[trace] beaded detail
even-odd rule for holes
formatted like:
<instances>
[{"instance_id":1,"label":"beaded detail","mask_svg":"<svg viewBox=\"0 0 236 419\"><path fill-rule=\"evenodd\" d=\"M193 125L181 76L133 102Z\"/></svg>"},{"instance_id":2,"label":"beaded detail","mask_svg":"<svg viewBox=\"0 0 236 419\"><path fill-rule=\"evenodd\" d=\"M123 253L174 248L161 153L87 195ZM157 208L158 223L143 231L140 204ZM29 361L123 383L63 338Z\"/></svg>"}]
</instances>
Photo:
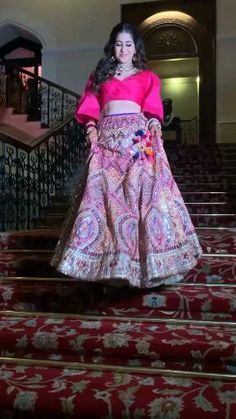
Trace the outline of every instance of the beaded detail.
<instances>
[{"instance_id":1,"label":"beaded detail","mask_svg":"<svg viewBox=\"0 0 236 419\"><path fill-rule=\"evenodd\" d=\"M134 71L135 68L132 62L130 63L117 63L117 66L115 74L119 76L123 75L122 76L127 74L133 71Z\"/></svg>"},{"instance_id":2,"label":"beaded detail","mask_svg":"<svg viewBox=\"0 0 236 419\"><path fill-rule=\"evenodd\" d=\"M183 274L194 266L202 251L186 207L173 177L160 139L150 139L146 130L147 120L142 114L110 115L100 120L98 127L98 142L92 144L83 184L79 189L51 263L63 273L85 281L102 281L114 283L118 281L137 287L147 288L162 284L170 284L182 280Z\"/></svg>"}]
</instances>

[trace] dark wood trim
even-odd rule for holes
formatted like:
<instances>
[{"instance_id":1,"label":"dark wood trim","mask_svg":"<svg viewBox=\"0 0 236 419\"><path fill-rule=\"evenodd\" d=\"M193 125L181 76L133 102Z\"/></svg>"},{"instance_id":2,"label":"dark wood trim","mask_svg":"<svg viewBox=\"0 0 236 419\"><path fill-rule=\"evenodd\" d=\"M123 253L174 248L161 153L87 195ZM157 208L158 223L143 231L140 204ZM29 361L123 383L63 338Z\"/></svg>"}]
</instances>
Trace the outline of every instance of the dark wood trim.
<instances>
[{"instance_id":1,"label":"dark wood trim","mask_svg":"<svg viewBox=\"0 0 236 419\"><path fill-rule=\"evenodd\" d=\"M21 72L31 77L33 76L35 79L48 85L52 87L58 88L58 89L66 94L69 94L75 97L80 98L80 95L69 89L62 87L62 86L43 77L37 76L34 74L16 65L12 64L10 64L9 67L11 67L13 69L17 69L19 73L20 72ZM8 61L2 60L2 65L3 63L6 67L9 64Z\"/></svg>"},{"instance_id":2,"label":"dark wood trim","mask_svg":"<svg viewBox=\"0 0 236 419\"><path fill-rule=\"evenodd\" d=\"M151 2L127 4L121 6L121 11L122 21L131 23L138 26L147 18L159 12L174 10L188 14L197 20L200 30L200 36L196 41L198 46L199 68L200 83L199 92L199 128L200 132L199 139L201 143L216 143L216 0L160 0ZM167 56L165 58L171 58Z\"/></svg>"},{"instance_id":3,"label":"dark wood trim","mask_svg":"<svg viewBox=\"0 0 236 419\"><path fill-rule=\"evenodd\" d=\"M38 44L37 43L30 40L28 40L22 37L17 37L0 48L0 57L1 59L5 59L6 54L7 55L18 48L23 48L30 51L34 52L34 57L26 58L7 59L7 62L13 64L17 65L21 67L34 67L36 70L37 75L38 73L38 68L41 64L42 60L42 55L41 53L42 45Z\"/></svg>"},{"instance_id":4,"label":"dark wood trim","mask_svg":"<svg viewBox=\"0 0 236 419\"><path fill-rule=\"evenodd\" d=\"M11 59L4 61L8 64L15 65L21 67L38 67L38 63L36 66L36 62L35 58L31 57L33 58L27 58Z\"/></svg>"},{"instance_id":5,"label":"dark wood trim","mask_svg":"<svg viewBox=\"0 0 236 419\"><path fill-rule=\"evenodd\" d=\"M30 152L33 150L45 141L51 137L52 137L58 134L62 129L64 127L71 122L74 118L74 113L73 115L69 115L64 121L60 123L55 127L48 130L48 132L33 140L32 140L30 144L27 144L21 141L20 136L19 138L16 134L13 136L7 135L6 133L2 131L2 128L0 124L0 140L2 143L6 143L14 146L14 147L23 149L28 152Z\"/></svg>"},{"instance_id":6,"label":"dark wood trim","mask_svg":"<svg viewBox=\"0 0 236 419\"><path fill-rule=\"evenodd\" d=\"M6 44L0 48L0 53L5 56L16 49L21 47L39 54L40 52L41 54L42 45L38 44L37 43L30 40L26 39L22 37L18 37L10 41Z\"/></svg>"}]
</instances>

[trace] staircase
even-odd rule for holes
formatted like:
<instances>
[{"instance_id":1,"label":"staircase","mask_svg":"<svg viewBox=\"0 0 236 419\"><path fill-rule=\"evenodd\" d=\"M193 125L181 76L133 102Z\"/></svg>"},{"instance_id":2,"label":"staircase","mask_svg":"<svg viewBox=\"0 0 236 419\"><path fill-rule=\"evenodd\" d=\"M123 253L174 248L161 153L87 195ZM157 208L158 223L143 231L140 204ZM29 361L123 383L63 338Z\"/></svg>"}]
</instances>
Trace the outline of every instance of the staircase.
<instances>
[{"instance_id":1,"label":"staircase","mask_svg":"<svg viewBox=\"0 0 236 419\"><path fill-rule=\"evenodd\" d=\"M34 146L37 140L45 137L50 133L50 129L56 128L64 122L69 116L73 117L76 105L79 95L76 93L44 78L38 76L20 67L3 60L1 60L0 65L0 97L1 101L0 114L0 142L2 136L6 136L27 146Z\"/></svg>"},{"instance_id":2,"label":"staircase","mask_svg":"<svg viewBox=\"0 0 236 419\"><path fill-rule=\"evenodd\" d=\"M73 190L78 181L78 177L71 179L63 195L56 195L34 230L1 233L0 238L0 405L1 419L44 418L114 418L197 419L235 419L236 413L236 213L236 145L212 146L168 146L167 152L172 169L187 205L201 242L204 253L197 266L186 275L184 282L151 290L141 290L103 286L99 284L85 284L59 274L49 264Z\"/></svg>"},{"instance_id":3,"label":"staircase","mask_svg":"<svg viewBox=\"0 0 236 419\"><path fill-rule=\"evenodd\" d=\"M14 114L14 108L0 108L0 132L5 135L18 139L23 143L30 145L34 143L34 140L40 137L49 132L49 128L42 128L40 121L28 121L28 114Z\"/></svg>"}]
</instances>

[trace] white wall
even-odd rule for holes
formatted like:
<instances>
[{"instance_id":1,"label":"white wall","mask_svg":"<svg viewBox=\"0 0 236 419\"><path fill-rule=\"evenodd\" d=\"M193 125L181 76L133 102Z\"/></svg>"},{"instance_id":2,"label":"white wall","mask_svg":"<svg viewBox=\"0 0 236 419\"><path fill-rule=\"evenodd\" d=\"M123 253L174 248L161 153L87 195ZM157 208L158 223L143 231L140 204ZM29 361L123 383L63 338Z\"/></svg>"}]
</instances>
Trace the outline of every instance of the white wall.
<instances>
[{"instance_id":1,"label":"white wall","mask_svg":"<svg viewBox=\"0 0 236 419\"><path fill-rule=\"evenodd\" d=\"M162 79L162 98L171 98L173 102L173 110L175 115L180 117L183 120L188 119L192 119L198 115L198 91L196 79L191 77L180 77L182 78L166 79Z\"/></svg>"},{"instance_id":2,"label":"white wall","mask_svg":"<svg viewBox=\"0 0 236 419\"><path fill-rule=\"evenodd\" d=\"M165 60L160 60L150 61L149 64L150 68L158 74L162 81L162 87L161 92L162 98L172 98L173 102L173 107L175 115L180 117L182 119L191 119L199 115L198 106L198 86L197 79L199 75L199 71L198 58L183 58L185 59Z\"/></svg>"},{"instance_id":3,"label":"white wall","mask_svg":"<svg viewBox=\"0 0 236 419\"><path fill-rule=\"evenodd\" d=\"M60 50L56 49L44 52L42 59L43 77L54 81L76 92L81 93L89 73L94 67L101 56L102 52L102 46L96 48L96 47L84 49L74 48L75 49L65 48Z\"/></svg>"},{"instance_id":4,"label":"white wall","mask_svg":"<svg viewBox=\"0 0 236 419\"><path fill-rule=\"evenodd\" d=\"M236 0L217 0L217 142L236 142L236 107L235 103L236 91L236 8Z\"/></svg>"},{"instance_id":5,"label":"white wall","mask_svg":"<svg viewBox=\"0 0 236 419\"><path fill-rule=\"evenodd\" d=\"M41 0L22 0L19 2L16 0L0 0L0 25L7 23L13 23L32 31L41 41L44 47L42 52L43 76L61 84L64 86L80 92L83 86L89 72L95 65L102 53L105 41L107 40L110 30L120 19L120 2L115 0L89 0L85 1L71 0L62 1L58 0L43 1Z\"/></svg>"},{"instance_id":6,"label":"white wall","mask_svg":"<svg viewBox=\"0 0 236 419\"><path fill-rule=\"evenodd\" d=\"M50 79L76 91L81 92L89 71L94 67L103 50L104 44L113 25L120 20L121 4L141 2L147 0L89 0L85 1L79 0L52 0L48 1L36 0L31 1L27 0L0 0L0 26L5 22L15 23L30 30L41 39L43 46L43 75ZM235 105L236 67L236 27L235 23L236 9L236 0L217 0L217 123L218 141L236 140L236 131L231 127L236 127ZM225 129L226 124L230 122L231 130Z\"/></svg>"}]
</instances>

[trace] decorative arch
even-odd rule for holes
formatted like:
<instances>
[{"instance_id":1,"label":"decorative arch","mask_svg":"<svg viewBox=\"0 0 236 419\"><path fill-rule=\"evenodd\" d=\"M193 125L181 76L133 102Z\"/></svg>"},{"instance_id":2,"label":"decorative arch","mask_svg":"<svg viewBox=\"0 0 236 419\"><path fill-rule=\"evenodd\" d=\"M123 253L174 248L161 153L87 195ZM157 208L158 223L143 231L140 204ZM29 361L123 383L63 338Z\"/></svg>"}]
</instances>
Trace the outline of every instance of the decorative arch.
<instances>
[{"instance_id":1,"label":"decorative arch","mask_svg":"<svg viewBox=\"0 0 236 419\"><path fill-rule=\"evenodd\" d=\"M199 46L201 35L200 26L196 19L185 13L177 11L166 11L157 13L144 20L139 26L144 40L147 45L146 49L148 57L152 58L152 49L159 50L155 52L160 56L162 51L166 57L169 54L174 56L182 55L193 56L197 56L199 51Z\"/></svg>"},{"instance_id":2,"label":"decorative arch","mask_svg":"<svg viewBox=\"0 0 236 419\"><path fill-rule=\"evenodd\" d=\"M6 20L0 23L0 58L6 61L6 63L17 65L21 67L26 68L31 71L37 76L41 71L42 53L42 49L46 44L43 38L34 30L25 25L12 20ZM9 71L8 66L6 66L5 71Z\"/></svg>"},{"instance_id":3,"label":"decorative arch","mask_svg":"<svg viewBox=\"0 0 236 419\"><path fill-rule=\"evenodd\" d=\"M2 35L3 35L5 31L5 35L9 34L9 39L4 43L11 41L13 38L14 40L13 36L10 40L10 35L15 34L15 39L17 37L21 37L33 42L34 42L40 45L44 48L46 48L46 43L43 37L38 32L31 28L23 24L13 20L6 20L1 22L0 23L0 39L2 39Z\"/></svg>"},{"instance_id":4,"label":"decorative arch","mask_svg":"<svg viewBox=\"0 0 236 419\"><path fill-rule=\"evenodd\" d=\"M172 25L179 26L184 29L191 33L194 37L198 39L200 37L199 24L197 20L191 16L185 13L176 10L174 11L166 11L157 13L149 17L143 21L140 25L140 30L144 36L147 32L161 25Z\"/></svg>"}]
</instances>

